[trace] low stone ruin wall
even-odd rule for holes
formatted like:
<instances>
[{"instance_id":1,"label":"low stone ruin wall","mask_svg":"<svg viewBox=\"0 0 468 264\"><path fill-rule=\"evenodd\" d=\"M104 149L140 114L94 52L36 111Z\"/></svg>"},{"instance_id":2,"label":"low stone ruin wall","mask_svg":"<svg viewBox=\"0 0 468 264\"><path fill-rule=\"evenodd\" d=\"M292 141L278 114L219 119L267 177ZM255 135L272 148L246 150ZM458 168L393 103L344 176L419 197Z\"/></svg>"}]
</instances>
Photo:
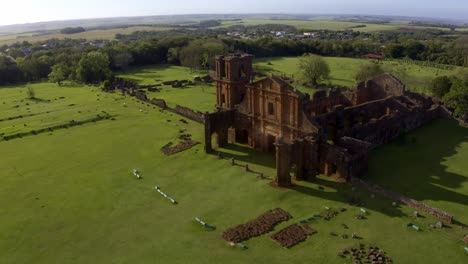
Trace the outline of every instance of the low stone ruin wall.
<instances>
[{"instance_id":1,"label":"low stone ruin wall","mask_svg":"<svg viewBox=\"0 0 468 264\"><path fill-rule=\"evenodd\" d=\"M453 216L450 214L437 208L432 207L428 205L418 201L388 190L386 190L382 187L378 185L369 183L360 179L353 178L351 183L359 187L366 189L371 192L382 195L392 200L400 202L418 210L425 212L431 215L448 224L451 224L453 220Z\"/></svg>"},{"instance_id":2,"label":"low stone ruin wall","mask_svg":"<svg viewBox=\"0 0 468 264\"><path fill-rule=\"evenodd\" d=\"M139 88L137 84L120 78L116 78L116 80L108 87L103 89L103 91L110 92L114 92L117 90L121 90L126 93L130 95L135 97L140 100L157 106L168 110L185 117L194 121L202 124L205 122L204 113L197 111L193 110L189 108L178 105L174 108L170 108L165 101L166 100L156 98L152 99L148 99L146 92L143 90L137 88Z\"/></svg>"},{"instance_id":3,"label":"low stone ruin wall","mask_svg":"<svg viewBox=\"0 0 468 264\"><path fill-rule=\"evenodd\" d=\"M173 147L166 147L162 149L162 152L166 155L172 155L189 149L195 146L196 145L200 144L199 142L191 140L187 140L187 141L182 142Z\"/></svg>"},{"instance_id":4,"label":"low stone ruin wall","mask_svg":"<svg viewBox=\"0 0 468 264\"><path fill-rule=\"evenodd\" d=\"M23 132L6 136L0 137L0 141L2 139L6 141L7 141L28 136L36 135L49 132L53 132L54 130L70 128L75 126L82 125L88 123L97 122L103 120L109 119L113 118L109 115L102 116L98 115L95 117L77 121L75 120L71 120L70 122L53 126L36 130L34 130L27 132Z\"/></svg>"},{"instance_id":5,"label":"low stone ruin wall","mask_svg":"<svg viewBox=\"0 0 468 264\"><path fill-rule=\"evenodd\" d=\"M260 236L269 232L272 231L275 226L284 221L286 221L292 218L290 214L282 209L278 208L269 211L260 216L256 219L247 223L239 225L233 228L231 228L223 232L222 236L225 240L230 242L239 243L247 240L254 237Z\"/></svg>"},{"instance_id":6,"label":"low stone ruin wall","mask_svg":"<svg viewBox=\"0 0 468 264\"><path fill-rule=\"evenodd\" d=\"M165 100L161 99L158 99L154 98L149 101L152 104L164 109L168 108L167 104L166 104Z\"/></svg>"},{"instance_id":7,"label":"low stone ruin wall","mask_svg":"<svg viewBox=\"0 0 468 264\"><path fill-rule=\"evenodd\" d=\"M176 108L172 111L180 115L190 119L196 122L204 124L203 123L205 122L204 115L202 112L196 111L189 108L178 105L176 105Z\"/></svg>"}]
</instances>

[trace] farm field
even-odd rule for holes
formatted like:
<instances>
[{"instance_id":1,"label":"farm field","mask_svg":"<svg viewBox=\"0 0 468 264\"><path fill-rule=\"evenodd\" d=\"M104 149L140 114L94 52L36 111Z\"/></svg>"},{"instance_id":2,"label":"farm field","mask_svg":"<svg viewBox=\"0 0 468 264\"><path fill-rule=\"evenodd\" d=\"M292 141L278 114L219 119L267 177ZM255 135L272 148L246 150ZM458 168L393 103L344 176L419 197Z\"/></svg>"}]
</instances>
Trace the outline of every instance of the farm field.
<instances>
[{"instance_id":1,"label":"farm field","mask_svg":"<svg viewBox=\"0 0 468 264\"><path fill-rule=\"evenodd\" d=\"M466 257L460 238L467 232L459 224L440 230L428 228L437 220L428 216L414 220L411 207L391 207L392 201L379 197L371 198L370 194L322 176L310 182L297 182L293 188L286 190L272 188L269 184L274 174L273 157L235 144L218 150L225 159L219 160L216 155L205 155L202 143L187 151L170 156L161 154L161 148L169 142L177 142L180 134L190 134L194 140L203 142L203 126L193 122L180 122L181 117L129 97L101 92L98 87L75 85L59 86L47 83L28 84L34 89L39 100L26 99L27 86L0 88L0 132L13 133L92 116L105 112L115 118L7 141L0 141L0 216L0 263L240 263L352 263L337 256L339 250L360 243L378 245L397 263L465 263ZM466 187L467 171L464 163L468 150L468 130L446 121L437 121L411 135L416 141L402 141L376 150L367 179L387 185L405 193L407 186L402 182L394 183L388 178L411 179L412 185L421 185L421 189L415 192L415 197L454 213L457 220L466 224L467 218ZM253 219L266 211L278 207L289 212L294 218L276 227L274 232L246 241L247 250L229 246L220 236L226 229ZM300 220L325 211L325 207L348 209L329 221L322 219L313 220L310 225L319 232L292 249L283 249L268 236ZM131 70L123 75L144 84L165 80L193 78L193 73L182 67L155 66ZM214 95L197 96L198 86L166 92L168 102L192 106L214 104ZM350 197L356 197L365 202L363 206L369 213L364 221L354 218L360 208L346 204ZM241 166L231 166L228 160L232 156L241 165L248 164L252 170L264 172L270 180L261 180ZM153 190L156 185L179 202L174 206ZM198 216L217 229L208 232L193 220ZM143 180L136 180L130 173L133 168L142 172ZM341 233L350 236L355 231L362 239L341 239ZM419 170L399 168L395 164L415 165ZM418 232L406 226L409 221L423 229ZM11 120L7 118L28 114L38 115ZM276 64L284 60L292 65L289 59L269 60ZM432 148L424 143L438 141ZM344 229L341 224L347 224L350 229ZM290 69L282 62L285 71ZM330 236L333 231L339 236Z\"/></svg>"},{"instance_id":2,"label":"farm field","mask_svg":"<svg viewBox=\"0 0 468 264\"><path fill-rule=\"evenodd\" d=\"M74 34L48 34L44 35L36 34L31 34L9 35L0 36L0 45L8 44L12 44L18 42L27 41L31 43L45 41L49 39L85 39L89 41L96 40L111 40L115 39L115 34L130 34L137 31L162 31L174 29L169 27L162 27L140 26L134 26L136 27L120 28L101 30L90 30L85 32Z\"/></svg>"},{"instance_id":3,"label":"farm field","mask_svg":"<svg viewBox=\"0 0 468 264\"><path fill-rule=\"evenodd\" d=\"M395 30L400 30L401 28L417 30L433 29L442 30L449 30L448 28L428 27L408 25L408 21L393 21L393 23L383 24L377 24L361 22L348 22L328 20L295 20L279 19L275 20L271 19L244 19L240 21L224 21L220 27L227 27L235 25L239 25L252 26L257 25L280 24L293 26L300 30L324 30L339 31L350 30L364 32L371 32Z\"/></svg>"}]
</instances>

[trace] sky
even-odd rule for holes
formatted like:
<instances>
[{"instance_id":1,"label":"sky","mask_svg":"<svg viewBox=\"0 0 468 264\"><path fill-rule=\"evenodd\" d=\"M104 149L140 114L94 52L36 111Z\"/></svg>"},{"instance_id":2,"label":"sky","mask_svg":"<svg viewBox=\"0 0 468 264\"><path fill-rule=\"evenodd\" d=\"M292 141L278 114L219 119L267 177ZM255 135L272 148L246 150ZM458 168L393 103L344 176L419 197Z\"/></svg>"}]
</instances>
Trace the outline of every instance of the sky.
<instances>
[{"instance_id":1,"label":"sky","mask_svg":"<svg viewBox=\"0 0 468 264\"><path fill-rule=\"evenodd\" d=\"M0 25L18 24L25 23L72 19L129 16L166 15L181 14L205 14L260 13L332 14L394 15L461 19L468 19L468 0L235 0L231 1L223 0L210 1L206 0L0 0Z\"/></svg>"}]
</instances>

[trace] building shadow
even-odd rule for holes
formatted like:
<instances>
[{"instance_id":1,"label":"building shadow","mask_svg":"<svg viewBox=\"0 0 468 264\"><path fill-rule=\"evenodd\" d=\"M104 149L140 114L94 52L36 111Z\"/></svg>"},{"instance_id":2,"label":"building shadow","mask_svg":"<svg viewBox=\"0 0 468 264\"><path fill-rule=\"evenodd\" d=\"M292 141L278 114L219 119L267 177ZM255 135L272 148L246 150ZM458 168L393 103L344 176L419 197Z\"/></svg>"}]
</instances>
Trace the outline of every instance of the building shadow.
<instances>
[{"instance_id":1,"label":"building shadow","mask_svg":"<svg viewBox=\"0 0 468 264\"><path fill-rule=\"evenodd\" d=\"M372 211L379 212L388 216L395 217L404 217L408 216L406 213L402 212L401 208L392 206L391 201L383 197L371 198L368 191L355 189L349 184L339 183L330 178L328 180L326 176L321 176L308 181L295 182L291 189L295 191L303 194L312 196L331 201L340 202L342 203L365 208L372 212ZM387 205L381 200L388 201ZM356 211L356 215L361 212Z\"/></svg>"},{"instance_id":2,"label":"building shadow","mask_svg":"<svg viewBox=\"0 0 468 264\"><path fill-rule=\"evenodd\" d=\"M378 184L390 190L420 201L447 201L455 204L461 211L468 206L468 195L451 189L462 188L468 179L468 169L460 173L453 172L444 162L450 157L456 155L461 144L468 143L468 129L460 126L455 121L437 120L387 145L375 149L370 155L369 172L362 177L367 181ZM295 182L290 189L300 193L332 201L348 203L351 199L364 201L363 207L391 216L399 217L406 216L399 207L393 207L390 200L379 197L371 200L369 192L361 190L353 190L351 185L337 182L324 176L307 181ZM223 148L215 149L214 155L219 155L224 159L233 159L242 163L262 166L274 170L275 166L275 156L271 153L265 153L257 151L247 146L238 144L231 144ZM432 205L454 215L455 225L466 226L462 215L451 212L450 208L444 208ZM382 201L375 202L380 199L388 200L388 206L382 206ZM273 180L276 175L266 175ZM323 186L325 190L321 190L318 186ZM256 169L262 172L262 168Z\"/></svg>"},{"instance_id":3,"label":"building shadow","mask_svg":"<svg viewBox=\"0 0 468 264\"><path fill-rule=\"evenodd\" d=\"M468 160L465 156L454 159L448 159L457 155L462 144L468 143L468 128L460 126L455 122L450 120L437 120L404 136L392 143L375 149L370 155L369 170L363 178L367 181L377 184L411 198L421 201L428 200L427 204L431 205L431 201L443 201L455 204L458 213L468 210L468 196L462 191L468 180ZM438 208L453 214L455 219L464 215L457 215L448 208ZM456 163L451 166L445 162ZM432 206L438 207L436 203Z\"/></svg>"},{"instance_id":4,"label":"building shadow","mask_svg":"<svg viewBox=\"0 0 468 264\"><path fill-rule=\"evenodd\" d=\"M218 155L219 154L226 159L232 159L232 158L236 161L257 165L273 169L275 168L275 158L274 154L270 153L261 152L251 148L245 145L237 144L230 144L222 148L218 148L214 150L214 154Z\"/></svg>"}]
</instances>

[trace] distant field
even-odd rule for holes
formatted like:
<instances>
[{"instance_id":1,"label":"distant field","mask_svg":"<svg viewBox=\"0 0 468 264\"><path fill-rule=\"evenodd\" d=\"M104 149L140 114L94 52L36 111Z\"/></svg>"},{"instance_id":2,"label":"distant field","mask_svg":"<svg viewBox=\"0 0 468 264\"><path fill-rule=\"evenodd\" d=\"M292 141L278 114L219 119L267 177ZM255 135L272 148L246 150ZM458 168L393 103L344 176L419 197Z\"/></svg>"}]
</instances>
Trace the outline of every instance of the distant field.
<instances>
[{"instance_id":1,"label":"distant field","mask_svg":"<svg viewBox=\"0 0 468 264\"><path fill-rule=\"evenodd\" d=\"M393 30L398 30L402 28L408 29L419 30L429 29L448 30L447 28L426 27L420 26L413 26L408 24L408 21L393 21L392 23L384 24L378 24L354 22L349 22L318 20L287 20L257 19L245 19L241 21L224 21L221 27L227 27L235 25L243 25L247 26L271 24L281 24L293 26L301 30L328 30L339 31L351 29L354 31L367 32L371 32ZM364 25L366 27L356 27Z\"/></svg>"},{"instance_id":2,"label":"distant field","mask_svg":"<svg viewBox=\"0 0 468 264\"><path fill-rule=\"evenodd\" d=\"M115 39L115 34L130 34L137 31L165 31L173 28L167 27L158 27L140 26L136 26L138 27L119 28L104 30L92 30L80 33L74 34L52 34L46 35L28 34L12 35L0 36L0 45L7 44L11 44L17 42L27 41L32 43L37 42L45 41L49 39L55 39L53 38L62 39L68 38L71 39L76 39L99 40L110 40Z\"/></svg>"}]
</instances>

